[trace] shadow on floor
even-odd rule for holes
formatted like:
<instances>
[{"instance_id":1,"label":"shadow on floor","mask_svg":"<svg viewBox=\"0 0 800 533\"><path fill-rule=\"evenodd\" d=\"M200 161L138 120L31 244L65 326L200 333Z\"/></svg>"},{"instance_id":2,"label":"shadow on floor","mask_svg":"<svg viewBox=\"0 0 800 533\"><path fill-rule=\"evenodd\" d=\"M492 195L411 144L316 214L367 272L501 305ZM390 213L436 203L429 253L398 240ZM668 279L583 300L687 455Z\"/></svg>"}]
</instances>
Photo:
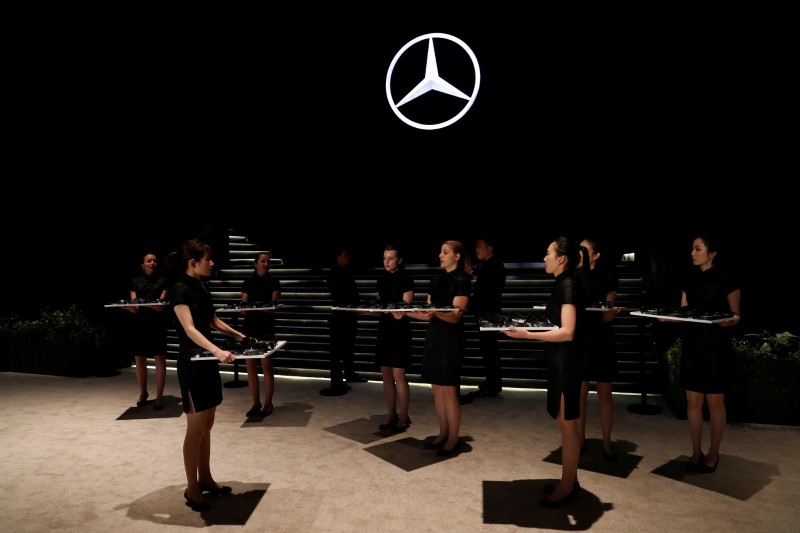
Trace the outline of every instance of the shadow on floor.
<instances>
[{"instance_id":1,"label":"shadow on floor","mask_svg":"<svg viewBox=\"0 0 800 533\"><path fill-rule=\"evenodd\" d=\"M772 478L780 475L779 468L775 464L754 461L735 456L721 454L717 471L713 473L693 473L686 470L686 464L689 460L690 456L681 456L653 470L652 473L674 480L731 497L742 501L746 501L772 482Z\"/></svg>"},{"instance_id":2,"label":"shadow on floor","mask_svg":"<svg viewBox=\"0 0 800 533\"><path fill-rule=\"evenodd\" d=\"M153 524L194 527L205 527L215 525L245 525L267 491L270 484L228 483L233 489L233 493L215 496L205 495L212 507L209 511L195 512L186 505L183 496L185 485L167 487L150 493L128 504L127 516L132 519L152 522ZM116 510L122 509L127 506L118 506Z\"/></svg>"},{"instance_id":3,"label":"shadow on floor","mask_svg":"<svg viewBox=\"0 0 800 533\"><path fill-rule=\"evenodd\" d=\"M182 402L180 398L170 395L163 396L164 406L163 410L157 411L154 408L154 400L148 400L144 406L140 407L136 406L130 407L121 415L116 420L133 420L146 419L167 418L180 417L183 413Z\"/></svg>"},{"instance_id":4,"label":"shadow on floor","mask_svg":"<svg viewBox=\"0 0 800 533\"><path fill-rule=\"evenodd\" d=\"M543 486L559 480L515 480L513 481L483 481L483 524L508 524L520 527L555 530L567 530L571 531L588 530L600 519L604 512L613 509L613 504L601 502L595 495L582 489L573 502L560 508L548 509L539 506L538 501L546 497Z\"/></svg>"}]
</instances>

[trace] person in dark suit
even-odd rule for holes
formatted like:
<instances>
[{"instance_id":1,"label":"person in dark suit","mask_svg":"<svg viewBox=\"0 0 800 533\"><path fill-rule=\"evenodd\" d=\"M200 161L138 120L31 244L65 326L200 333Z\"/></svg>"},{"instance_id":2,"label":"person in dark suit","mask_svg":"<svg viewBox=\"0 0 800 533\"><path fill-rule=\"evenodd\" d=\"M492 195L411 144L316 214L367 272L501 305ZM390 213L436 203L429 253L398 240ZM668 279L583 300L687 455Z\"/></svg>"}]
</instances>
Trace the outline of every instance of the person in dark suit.
<instances>
[{"instance_id":1,"label":"person in dark suit","mask_svg":"<svg viewBox=\"0 0 800 533\"><path fill-rule=\"evenodd\" d=\"M477 240L475 252L478 264L476 271L476 277L470 302L469 311L478 319L487 314L501 312L502 303L502 296L506 280L505 266L495 253L493 241L485 237ZM478 332L479 347L485 372L485 378L477 391L470 392L469 396L473 398L496 397L502 390L502 381L500 355L498 349L498 337L497 332Z\"/></svg>"},{"instance_id":2,"label":"person in dark suit","mask_svg":"<svg viewBox=\"0 0 800 533\"><path fill-rule=\"evenodd\" d=\"M333 310L329 319L330 331L330 387L321 390L320 394L324 396L338 396L346 394L351 388L346 382L366 382L367 380L358 375L354 370L355 343L357 334L358 322L357 314L353 312L340 310ZM335 262L330 269L326 279L331 295L332 307L345 307L359 302L360 298L357 285L352 271L350 249L341 245L335 252Z\"/></svg>"}]
</instances>

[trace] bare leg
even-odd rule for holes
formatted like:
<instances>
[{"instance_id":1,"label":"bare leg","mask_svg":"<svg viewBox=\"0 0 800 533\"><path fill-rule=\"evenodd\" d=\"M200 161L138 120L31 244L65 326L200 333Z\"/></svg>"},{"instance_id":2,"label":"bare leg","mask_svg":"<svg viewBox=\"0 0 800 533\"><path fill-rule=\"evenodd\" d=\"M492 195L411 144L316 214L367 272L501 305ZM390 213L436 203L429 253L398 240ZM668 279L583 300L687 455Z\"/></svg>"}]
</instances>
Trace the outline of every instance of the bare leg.
<instances>
[{"instance_id":1,"label":"bare leg","mask_svg":"<svg viewBox=\"0 0 800 533\"><path fill-rule=\"evenodd\" d=\"M611 436L614 418L614 409L612 393L613 386L611 382L597 382L597 392L599 401L601 425L603 440L603 451L610 455L615 453L614 447L611 441Z\"/></svg>"},{"instance_id":2,"label":"bare leg","mask_svg":"<svg viewBox=\"0 0 800 533\"><path fill-rule=\"evenodd\" d=\"M704 398L704 393L686 390L687 402L687 417L692 445L692 456L690 462L695 464L699 462L702 455L702 434L703 414L702 409Z\"/></svg>"},{"instance_id":3,"label":"bare leg","mask_svg":"<svg viewBox=\"0 0 800 533\"><path fill-rule=\"evenodd\" d=\"M589 381L582 381L581 386L580 406L579 417L577 424L580 447L583 448L585 443L586 435L587 409L588 395L590 386Z\"/></svg>"},{"instance_id":4,"label":"bare leg","mask_svg":"<svg viewBox=\"0 0 800 533\"><path fill-rule=\"evenodd\" d=\"M719 456L719 450L726 424L726 410L724 402L724 394L708 394L705 396L709 406L711 431L710 433L711 443L705 463L707 465L713 467L717 464Z\"/></svg>"},{"instance_id":5,"label":"bare leg","mask_svg":"<svg viewBox=\"0 0 800 533\"><path fill-rule=\"evenodd\" d=\"M206 437L208 425L207 421L209 410L198 413L195 412L193 406L190 406L189 411L186 415L187 423L187 427L183 447L183 455L185 470L187 481L187 492L190 498L196 502L200 502L204 501L198 482L198 472L203 441Z\"/></svg>"},{"instance_id":6,"label":"bare leg","mask_svg":"<svg viewBox=\"0 0 800 533\"><path fill-rule=\"evenodd\" d=\"M166 379L166 358L164 355L154 356L156 370L155 374L156 386L157 388L156 405L163 405L163 396Z\"/></svg>"},{"instance_id":7,"label":"bare leg","mask_svg":"<svg viewBox=\"0 0 800 533\"><path fill-rule=\"evenodd\" d=\"M271 412L273 408L274 380L273 362L271 358L261 358L261 364L264 378L264 390L265 394L264 401L264 411ZM256 400L258 397L258 390L256 390ZM248 382L249 380L249 373L248 375Z\"/></svg>"},{"instance_id":8,"label":"bare leg","mask_svg":"<svg viewBox=\"0 0 800 533\"><path fill-rule=\"evenodd\" d=\"M135 356L135 360L137 381L140 389L139 403L143 402L148 398L147 381L147 356Z\"/></svg>"},{"instance_id":9,"label":"bare leg","mask_svg":"<svg viewBox=\"0 0 800 533\"><path fill-rule=\"evenodd\" d=\"M441 397L443 401L446 420L447 434L448 435L447 442L442 449L446 451L452 450L458 443L461 417L461 405L459 399L457 386L443 386L441 389Z\"/></svg>"},{"instance_id":10,"label":"bare leg","mask_svg":"<svg viewBox=\"0 0 800 533\"><path fill-rule=\"evenodd\" d=\"M432 385L435 404L435 409L439 426L439 434L435 440L434 438L434 445L442 442L448 440L448 423L446 413L446 408L443 389L446 388L438 385L437 385Z\"/></svg>"},{"instance_id":11,"label":"bare leg","mask_svg":"<svg viewBox=\"0 0 800 533\"><path fill-rule=\"evenodd\" d=\"M393 382L395 383L395 386L399 409L399 420L396 426L403 426L408 422L409 418L410 392L410 388L406 376L404 368L391 368Z\"/></svg>"},{"instance_id":12,"label":"bare leg","mask_svg":"<svg viewBox=\"0 0 800 533\"><path fill-rule=\"evenodd\" d=\"M556 420L559 428L562 444L562 477L553 492L548 498L554 501L558 501L566 497L572 492L574 485L578 480L577 477L580 449L580 444L578 430L578 423L576 419L570 420L564 420L564 399L562 394L560 409Z\"/></svg>"},{"instance_id":13,"label":"bare leg","mask_svg":"<svg viewBox=\"0 0 800 533\"><path fill-rule=\"evenodd\" d=\"M395 383L391 367L381 366L381 371L384 397L387 408L387 413L383 424L391 424L397 414L396 397L397 396Z\"/></svg>"},{"instance_id":14,"label":"bare leg","mask_svg":"<svg viewBox=\"0 0 800 533\"><path fill-rule=\"evenodd\" d=\"M202 414L206 414L205 421L206 429L200 442L198 458L197 478L199 482L208 485L217 486L211 473L210 466L210 454L211 444L210 435L214 424L216 407L205 410Z\"/></svg>"},{"instance_id":15,"label":"bare leg","mask_svg":"<svg viewBox=\"0 0 800 533\"><path fill-rule=\"evenodd\" d=\"M253 406L251 409L255 409L257 410L261 408L260 397L259 375L258 370L258 361L255 359L246 359L246 364L248 380L248 386Z\"/></svg>"}]
</instances>

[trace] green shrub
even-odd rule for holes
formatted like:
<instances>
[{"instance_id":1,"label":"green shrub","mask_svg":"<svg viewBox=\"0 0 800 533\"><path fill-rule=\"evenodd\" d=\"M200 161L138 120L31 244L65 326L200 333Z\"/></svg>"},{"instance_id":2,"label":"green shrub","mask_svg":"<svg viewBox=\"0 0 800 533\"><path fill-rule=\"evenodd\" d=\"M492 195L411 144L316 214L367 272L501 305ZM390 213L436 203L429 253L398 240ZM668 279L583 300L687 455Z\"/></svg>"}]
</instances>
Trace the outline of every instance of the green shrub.
<instances>
[{"instance_id":1,"label":"green shrub","mask_svg":"<svg viewBox=\"0 0 800 533\"><path fill-rule=\"evenodd\" d=\"M64 341L79 343L90 341L99 346L103 333L101 329L85 317L77 307L74 305L66 309L40 311L38 318L31 320L22 320L15 316L0 317L0 333L5 333L10 335L25 334L41 335L43 339Z\"/></svg>"},{"instance_id":2,"label":"green shrub","mask_svg":"<svg viewBox=\"0 0 800 533\"><path fill-rule=\"evenodd\" d=\"M775 334L765 330L760 333L746 334L740 339L733 340L733 350L745 360L768 359L800 360L800 337L797 336L787 331Z\"/></svg>"}]
</instances>

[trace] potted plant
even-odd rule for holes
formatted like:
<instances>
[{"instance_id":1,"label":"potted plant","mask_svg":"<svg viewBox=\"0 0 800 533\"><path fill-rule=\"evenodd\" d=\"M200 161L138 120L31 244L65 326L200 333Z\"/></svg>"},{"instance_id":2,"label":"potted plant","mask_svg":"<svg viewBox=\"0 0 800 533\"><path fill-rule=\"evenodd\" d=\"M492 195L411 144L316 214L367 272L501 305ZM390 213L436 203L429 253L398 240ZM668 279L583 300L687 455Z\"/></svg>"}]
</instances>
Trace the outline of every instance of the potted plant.
<instances>
[{"instance_id":1,"label":"potted plant","mask_svg":"<svg viewBox=\"0 0 800 533\"><path fill-rule=\"evenodd\" d=\"M13 316L0 319L0 330L7 339L7 348L5 369L14 372L47 374L77 377L84 377L93 373L103 333L101 329L85 317L75 305L65 309L47 309L40 311L37 318L26 320Z\"/></svg>"},{"instance_id":2,"label":"potted plant","mask_svg":"<svg viewBox=\"0 0 800 533\"><path fill-rule=\"evenodd\" d=\"M681 419L687 419L687 403L685 390L680 387L679 382L679 368L681 353L681 339L677 338L664 352L664 380L662 388L662 396L676 418Z\"/></svg>"},{"instance_id":3,"label":"potted plant","mask_svg":"<svg viewBox=\"0 0 800 533\"><path fill-rule=\"evenodd\" d=\"M800 387L800 337L789 332L773 333L765 330L760 333L750 333L732 341L734 379L731 391L725 395L729 421L789 425L800 425L800 396L796 392ZM685 391L679 387L679 366L682 342L678 339L664 351L665 383L662 394L676 418L686 419L686 404ZM703 412L707 419L707 409Z\"/></svg>"}]
</instances>

